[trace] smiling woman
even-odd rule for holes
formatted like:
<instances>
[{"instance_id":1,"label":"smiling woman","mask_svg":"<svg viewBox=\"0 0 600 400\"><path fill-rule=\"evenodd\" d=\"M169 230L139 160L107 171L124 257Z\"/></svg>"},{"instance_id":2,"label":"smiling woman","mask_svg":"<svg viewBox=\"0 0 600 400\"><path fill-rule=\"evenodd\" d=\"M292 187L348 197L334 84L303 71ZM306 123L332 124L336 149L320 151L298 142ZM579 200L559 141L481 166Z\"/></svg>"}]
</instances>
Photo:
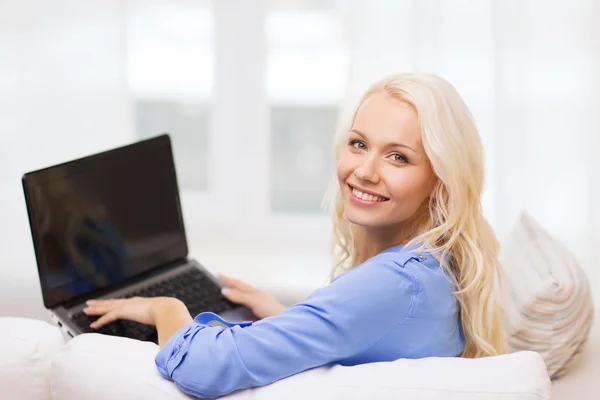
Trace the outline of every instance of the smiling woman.
<instances>
[{"instance_id":1,"label":"smiling woman","mask_svg":"<svg viewBox=\"0 0 600 400\"><path fill-rule=\"evenodd\" d=\"M366 93L336 144L337 172L334 183L333 214L338 260L332 276L340 266L345 273L333 278L329 285L317 290L304 301L286 309L270 296L235 279L221 278L227 288L222 292L230 301L250 307L260 319L252 322L229 322L210 312L199 314L193 321L183 304L166 299L131 299L91 303L86 312L110 318L134 319L156 325L161 349L156 358L157 368L163 376L174 381L185 392L202 397L217 397L240 389L265 385L305 370L332 363L352 365L409 358L438 357L477 357L503 354L506 345L494 292L498 247L493 232L481 214L482 166L481 142L467 108L451 84L436 76L419 74L403 74L389 77L376 84ZM218 327L208 323L214 320L220 321Z\"/></svg>"}]
</instances>

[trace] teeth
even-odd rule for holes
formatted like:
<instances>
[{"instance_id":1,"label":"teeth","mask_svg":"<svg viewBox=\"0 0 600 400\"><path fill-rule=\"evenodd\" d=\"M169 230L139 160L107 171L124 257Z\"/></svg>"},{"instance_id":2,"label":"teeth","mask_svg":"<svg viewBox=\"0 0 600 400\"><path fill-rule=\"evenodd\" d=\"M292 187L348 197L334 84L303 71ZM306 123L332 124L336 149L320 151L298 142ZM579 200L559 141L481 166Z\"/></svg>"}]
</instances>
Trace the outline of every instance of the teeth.
<instances>
[{"instance_id":1,"label":"teeth","mask_svg":"<svg viewBox=\"0 0 600 400\"><path fill-rule=\"evenodd\" d=\"M364 193L360 191L355 188L353 188L352 192L356 197L367 201L380 202L385 201L385 199L381 197L377 196L374 196L370 194Z\"/></svg>"}]
</instances>

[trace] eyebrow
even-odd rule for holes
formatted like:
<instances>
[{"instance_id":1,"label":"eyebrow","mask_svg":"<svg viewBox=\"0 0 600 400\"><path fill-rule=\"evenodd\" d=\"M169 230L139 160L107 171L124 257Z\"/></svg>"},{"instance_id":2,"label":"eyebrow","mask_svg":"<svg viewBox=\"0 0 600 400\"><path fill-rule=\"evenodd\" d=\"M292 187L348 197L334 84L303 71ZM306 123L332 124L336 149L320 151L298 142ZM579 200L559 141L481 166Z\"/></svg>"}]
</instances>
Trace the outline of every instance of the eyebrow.
<instances>
[{"instance_id":1,"label":"eyebrow","mask_svg":"<svg viewBox=\"0 0 600 400\"><path fill-rule=\"evenodd\" d=\"M401 147L409 149L416 153L418 152L411 147L407 145L400 143L389 143L388 146L391 147ZM351 129L351 132L353 132L361 136L365 139L367 139L367 137L364 133L360 131L355 129Z\"/></svg>"}]
</instances>

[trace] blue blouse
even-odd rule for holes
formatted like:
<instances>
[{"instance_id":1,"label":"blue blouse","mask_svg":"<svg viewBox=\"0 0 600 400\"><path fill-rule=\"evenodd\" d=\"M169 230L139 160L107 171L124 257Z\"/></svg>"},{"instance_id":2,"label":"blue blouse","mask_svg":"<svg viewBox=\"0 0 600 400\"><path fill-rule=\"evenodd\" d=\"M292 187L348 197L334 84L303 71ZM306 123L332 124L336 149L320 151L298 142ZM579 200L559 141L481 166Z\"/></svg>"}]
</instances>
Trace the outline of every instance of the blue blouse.
<instances>
[{"instance_id":1,"label":"blue blouse","mask_svg":"<svg viewBox=\"0 0 600 400\"><path fill-rule=\"evenodd\" d=\"M295 305L278 315L257 321L234 324L224 321L212 313L198 314L193 323L177 331L158 353L155 362L160 374L171 380L185 393L204 398L218 397L239 389L265 385L308 369L332 363L336 363L348 366L372 362L391 361L401 358L450 357L460 355L465 345L458 310L458 303L452 292L456 289L451 279L431 254L416 254L399 245L385 251L336 278L328 285L317 290L304 301ZM213 319L223 323L228 327L207 325Z\"/></svg>"}]
</instances>

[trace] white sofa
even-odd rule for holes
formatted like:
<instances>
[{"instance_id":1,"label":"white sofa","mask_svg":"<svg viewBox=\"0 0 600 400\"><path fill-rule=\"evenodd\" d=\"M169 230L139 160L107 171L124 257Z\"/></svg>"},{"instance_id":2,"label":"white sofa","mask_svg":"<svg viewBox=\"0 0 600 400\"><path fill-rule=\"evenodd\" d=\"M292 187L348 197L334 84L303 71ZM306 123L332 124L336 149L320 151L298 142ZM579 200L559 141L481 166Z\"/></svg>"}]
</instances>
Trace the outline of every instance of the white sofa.
<instances>
[{"instance_id":1,"label":"white sofa","mask_svg":"<svg viewBox=\"0 0 600 400\"><path fill-rule=\"evenodd\" d=\"M44 321L25 318L0 317L0 398L10 400L48 400L163 399L180 400L193 398L180 392L174 384L160 376L154 366L154 357L158 350L155 344L95 334L82 335L65 343L62 331ZM509 400L516 399L539 400L551 399L551 384L541 357L534 352L521 352L508 355L479 359L441 358L429 358L417 360L400 360L389 363L377 363L352 367L330 366L313 369L282 380L268 386L235 392L224 398L231 399L362 399L366 398L391 399Z\"/></svg>"}]
</instances>

